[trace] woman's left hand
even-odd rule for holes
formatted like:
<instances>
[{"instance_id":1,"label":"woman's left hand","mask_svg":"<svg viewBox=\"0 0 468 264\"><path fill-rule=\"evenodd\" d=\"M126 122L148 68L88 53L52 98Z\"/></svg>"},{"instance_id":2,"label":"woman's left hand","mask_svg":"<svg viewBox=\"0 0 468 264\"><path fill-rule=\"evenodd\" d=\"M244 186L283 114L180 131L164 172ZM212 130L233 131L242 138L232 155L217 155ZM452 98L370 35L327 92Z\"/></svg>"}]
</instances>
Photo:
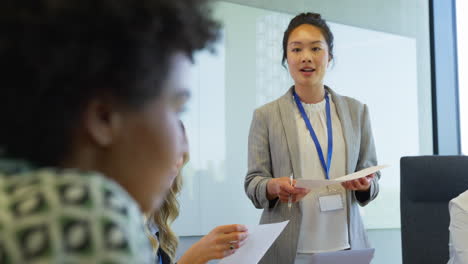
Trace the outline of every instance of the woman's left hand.
<instances>
[{"instance_id":1,"label":"woman's left hand","mask_svg":"<svg viewBox=\"0 0 468 264\"><path fill-rule=\"evenodd\" d=\"M350 181L344 182L342 184L343 187L348 190L359 191L368 191L370 188L371 182L375 175L376 174L372 174L365 177Z\"/></svg>"}]
</instances>

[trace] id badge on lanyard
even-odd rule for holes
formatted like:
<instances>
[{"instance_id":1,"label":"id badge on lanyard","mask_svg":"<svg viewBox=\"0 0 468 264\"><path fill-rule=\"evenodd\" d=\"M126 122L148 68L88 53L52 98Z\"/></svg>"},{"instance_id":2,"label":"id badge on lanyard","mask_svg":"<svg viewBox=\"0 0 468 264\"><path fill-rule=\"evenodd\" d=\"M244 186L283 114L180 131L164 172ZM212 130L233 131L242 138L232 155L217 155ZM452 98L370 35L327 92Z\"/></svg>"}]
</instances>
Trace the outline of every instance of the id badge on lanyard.
<instances>
[{"instance_id":1,"label":"id badge on lanyard","mask_svg":"<svg viewBox=\"0 0 468 264\"><path fill-rule=\"evenodd\" d=\"M333 149L333 137L331 117L331 112L329 99L327 90L325 93L326 107L327 125L328 147L327 159L326 163L323 152L318 139L310 121L306 114L301 102L298 96L294 90L293 92L294 99L303 119L308 130L314 142L320 162L325 173L326 179L329 180L329 174L331 165ZM325 212L330 211L339 210L344 208L344 202L343 198L342 193L339 188L334 188L327 185L326 192L320 193L318 200L320 207L320 211Z\"/></svg>"},{"instance_id":2,"label":"id badge on lanyard","mask_svg":"<svg viewBox=\"0 0 468 264\"><path fill-rule=\"evenodd\" d=\"M331 211L340 210L344 209L345 204L344 201L344 195L339 185L332 185L326 187L325 191L320 192L318 195L318 201L319 207L321 212L326 212Z\"/></svg>"}]
</instances>

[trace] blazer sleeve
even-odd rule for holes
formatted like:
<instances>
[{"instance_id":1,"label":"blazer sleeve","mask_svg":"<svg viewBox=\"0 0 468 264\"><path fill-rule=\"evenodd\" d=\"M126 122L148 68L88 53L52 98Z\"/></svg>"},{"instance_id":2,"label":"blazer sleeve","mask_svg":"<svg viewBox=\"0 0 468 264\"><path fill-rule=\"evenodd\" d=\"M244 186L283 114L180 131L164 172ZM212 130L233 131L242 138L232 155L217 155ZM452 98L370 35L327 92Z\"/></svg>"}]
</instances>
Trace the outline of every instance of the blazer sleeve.
<instances>
[{"instance_id":1,"label":"blazer sleeve","mask_svg":"<svg viewBox=\"0 0 468 264\"><path fill-rule=\"evenodd\" d=\"M361 136L359 156L357 164L356 171L360 170L377 165L377 159L375 146L371 126L369 113L367 105L364 105L364 108L362 112L361 123ZM365 192L358 191L354 191L355 197L360 205L364 206L376 198L379 192L379 181L381 174L379 170L371 181L371 185L369 190Z\"/></svg>"},{"instance_id":2,"label":"blazer sleeve","mask_svg":"<svg viewBox=\"0 0 468 264\"><path fill-rule=\"evenodd\" d=\"M254 111L249 134L248 143L248 169L244 183L245 192L256 208L273 208L279 198L270 201L267 197L267 184L270 179L272 179L272 167L269 138L268 126L265 114L259 109Z\"/></svg>"}]
</instances>

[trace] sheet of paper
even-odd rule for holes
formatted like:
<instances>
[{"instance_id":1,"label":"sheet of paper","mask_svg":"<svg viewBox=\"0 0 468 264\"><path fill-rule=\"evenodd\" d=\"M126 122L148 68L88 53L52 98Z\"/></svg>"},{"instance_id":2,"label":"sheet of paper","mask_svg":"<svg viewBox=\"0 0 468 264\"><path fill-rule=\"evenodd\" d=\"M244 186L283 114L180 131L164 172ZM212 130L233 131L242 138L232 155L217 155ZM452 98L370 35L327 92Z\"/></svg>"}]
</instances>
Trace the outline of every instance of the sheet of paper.
<instances>
[{"instance_id":1,"label":"sheet of paper","mask_svg":"<svg viewBox=\"0 0 468 264\"><path fill-rule=\"evenodd\" d=\"M296 183L296 187L304 188L313 189L319 188L344 182L361 178L376 172L387 167L389 167L389 165L378 165L380 166L376 166L370 167L354 173L337 178L330 180L325 180L327 179L322 180L304 179L297 179Z\"/></svg>"},{"instance_id":2,"label":"sheet of paper","mask_svg":"<svg viewBox=\"0 0 468 264\"><path fill-rule=\"evenodd\" d=\"M369 264L373 258L375 249L371 248L369 249L351 250L347 250L332 252L313 254L307 257L310 257L301 263L316 264L334 264L338 263L357 264Z\"/></svg>"},{"instance_id":3,"label":"sheet of paper","mask_svg":"<svg viewBox=\"0 0 468 264\"><path fill-rule=\"evenodd\" d=\"M257 264L283 230L290 220L282 222L272 224L268 224L253 226L248 226L249 235L244 245L240 248L232 255L225 258L220 261L219 264Z\"/></svg>"}]
</instances>

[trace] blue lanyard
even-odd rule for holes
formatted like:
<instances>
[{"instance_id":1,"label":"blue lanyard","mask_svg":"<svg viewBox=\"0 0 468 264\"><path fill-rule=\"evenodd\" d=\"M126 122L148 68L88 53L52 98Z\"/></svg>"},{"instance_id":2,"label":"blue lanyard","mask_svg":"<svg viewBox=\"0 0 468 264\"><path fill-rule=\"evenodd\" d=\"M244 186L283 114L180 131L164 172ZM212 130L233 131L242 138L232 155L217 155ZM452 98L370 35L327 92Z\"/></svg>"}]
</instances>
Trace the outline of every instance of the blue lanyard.
<instances>
[{"instance_id":1,"label":"blue lanyard","mask_svg":"<svg viewBox=\"0 0 468 264\"><path fill-rule=\"evenodd\" d=\"M327 162L325 162L323 152L318 139L309 119L306 114L302 104L297 94L293 90L293 96L299 110L307 128L308 129L313 140L315 144L318 155L323 168L325 172L326 179L329 180L329 173L331 165L333 148L333 138L331 117L330 104L327 91L325 91L326 108L327 124L328 148Z\"/></svg>"},{"instance_id":2,"label":"blue lanyard","mask_svg":"<svg viewBox=\"0 0 468 264\"><path fill-rule=\"evenodd\" d=\"M159 262L159 264L163 264L162 257L162 256L158 254Z\"/></svg>"}]
</instances>

